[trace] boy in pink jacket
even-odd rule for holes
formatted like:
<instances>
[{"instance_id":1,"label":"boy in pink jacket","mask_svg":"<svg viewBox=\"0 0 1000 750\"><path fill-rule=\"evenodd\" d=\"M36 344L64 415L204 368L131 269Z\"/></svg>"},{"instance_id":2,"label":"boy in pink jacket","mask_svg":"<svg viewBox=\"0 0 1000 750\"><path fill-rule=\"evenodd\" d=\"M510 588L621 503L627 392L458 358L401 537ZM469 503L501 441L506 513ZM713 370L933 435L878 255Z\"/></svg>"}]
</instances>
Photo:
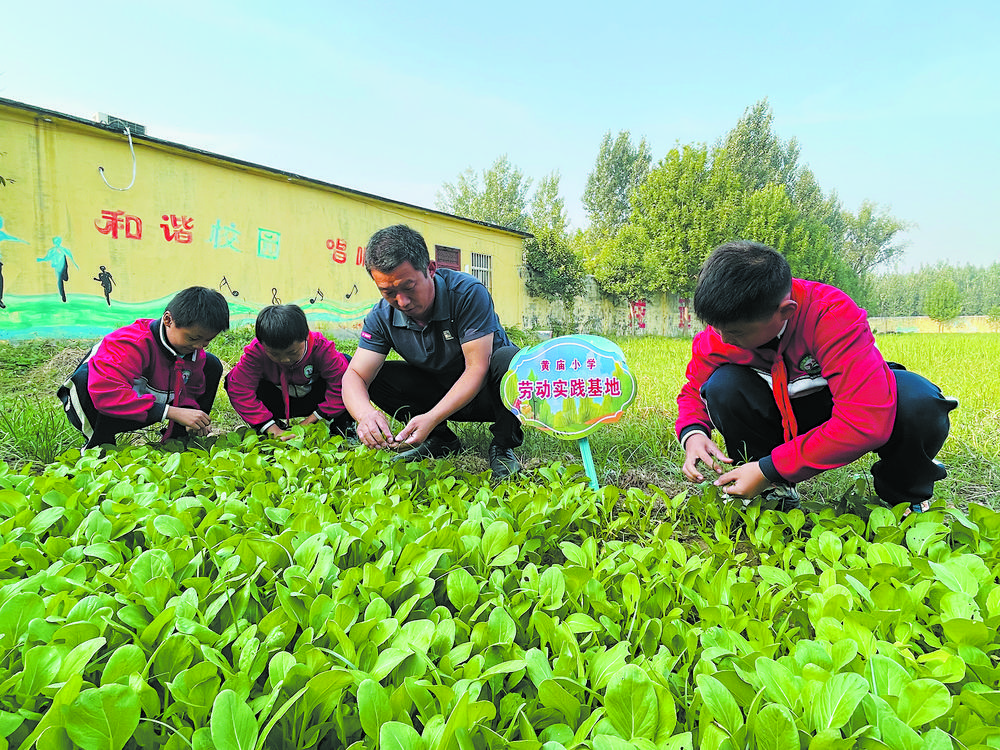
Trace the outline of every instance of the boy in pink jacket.
<instances>
[{"instance_id":1,"label":"boy in pink jacket","mask_svg":"<svg viewBox=\"0 0 1000 750\"><path fill-rule=\"evenodd\" d=\"M168 304L161 318L138 320L105 336L88 354L58 392L70 423L85 435L87 448L116 443L118 433L137 430L167 420L163 439L208 435L211 420L209 416L223 371L221 360L203 350L217 334L229 328L229 310L227 300L214 289L195 286L179 292Z\"/></svg>"},{"instance_id":2,"label":"boy in pink jacket","mask_svg":"<svg viewBox=\"0 0 1000 750\"><path fill-rule=\"evenodd\" d=\"M705 260L694 294L694 311L708 327L695 337L685 383L678 398L677 435L686 454L682 472L689 481L703 482L702 465L719 475L713 483L746 502L759 495L774 497L785 511L799 504L794 485L823 471L847 465L870 451L879 455L871 470L877 495L886 505L906 504L912 511L926 510L935 482L946 477L946 471L935 459L950 430L949 412L957 406L935 384L895 363L887 363L878 350L865 313L845 292L826 284L793 278L785 257L762 243L739 241L721 245ZM723 435L728 455L711 439L713 428Z\"/></svg>"},{"instance_id":3,"label":"boy in pink jacket","mask_svg":"<svg viewBox=\"0 0 1000 750\"><path fill-rule=\"evenodd\" d=\"M306 425L322 421L329 425L331 433L345 435L352 434L354 422L344 405L341 394L341 380L350 360L319 332L310 331L305 313L295 304L266 306L258 315L255 326L256 337L244 350L244 354L225 379L225 387L235 411L251 426L260 432L287 440L294 436L288 429L291 418L302 418L301 424Z\"/></svg>"}]
</instances>

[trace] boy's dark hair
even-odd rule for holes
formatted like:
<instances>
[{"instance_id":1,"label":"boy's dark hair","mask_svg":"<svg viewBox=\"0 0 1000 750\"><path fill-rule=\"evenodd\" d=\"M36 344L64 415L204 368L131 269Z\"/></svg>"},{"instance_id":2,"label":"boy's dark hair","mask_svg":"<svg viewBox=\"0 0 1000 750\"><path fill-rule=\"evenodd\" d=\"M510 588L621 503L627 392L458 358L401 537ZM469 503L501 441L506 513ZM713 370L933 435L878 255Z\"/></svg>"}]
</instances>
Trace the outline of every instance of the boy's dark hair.
<instances>
[{"instance_id":1,"label":"boy's dark hair","mask_svg":"<svg viewBox=\"0 0 1000 750\"><path fill-rule=\"evenodd\" d=\"M426 275L430 260L427 245L420 233L405 225L399 224L379 230L372 235L367 244L365 252L365 267L371 277L373 269L387 274L404 262L410 262L414 269Z\"/></svg>"},{"instance_id":2,"label":"boy's dark hair","mask_svg":"<svg viewBox=\"0 0 1000 750\"><path fill-rule=\"evenodd\" d=\"M176 326L182 328L196 325L217 333L229 329L229 307L226 298L216 290L198 286L193 286L183 290L174 296L164 310L169 311Z\"/></svg>"},{"instance_id":3,"label":"boy's dark hair","mask_svg":"<svg viewBox=\"0 0 1000 750\"><path fill-rule=\"evenodd\" d=\"M298 305L291 304L269 306L262 309L257 316L255 326L255 334L257 338L264 346L275 349L285 349L296 343L306 341L309 337L310 331L305 313Z\"/></svg>"},{"instance_id":4,"label":"boy's dark hair","mask_svg":"<svg viewBox=\"0 0 1000 750\"><path fill-rule=\"evenodd\" d=\"M708 256L700 272L694 295L694 310L699 319L709 326L717 327L739 322L749 322L761 320L773 314L791 290L792 279L790 267L783 255L765 244L751 241L735 241L720 245Z\"/></svg>"}]
</instances>

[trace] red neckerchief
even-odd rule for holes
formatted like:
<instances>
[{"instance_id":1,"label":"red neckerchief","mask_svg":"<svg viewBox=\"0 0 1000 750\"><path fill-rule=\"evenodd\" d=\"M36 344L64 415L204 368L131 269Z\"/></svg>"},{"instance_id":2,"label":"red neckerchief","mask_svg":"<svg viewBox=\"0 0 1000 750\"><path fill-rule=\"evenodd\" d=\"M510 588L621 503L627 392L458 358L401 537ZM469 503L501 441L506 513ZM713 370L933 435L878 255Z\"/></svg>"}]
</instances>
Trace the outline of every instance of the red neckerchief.
<instances>
[{"instance_id":1,"label":"red neckerchief","mask_svg":"<svg viewBox=\"0 0 1000 750\"><path fill-rule=\"evenodd\" d=\"M785 346L791 337L783 334L779 339L774 362L771 369L772 385L772 391L781 416L785 443L789 442L797 436L797 422L793 410L789 393L787 368L783 356Z\"/></svg>"},{"instance_id":2,"label":"red neckerchief","mask_svg":"<svg viewBox=\"0 0 1000 750\"><path fill-rule=\"evenodd\" d=\"M179 404L184 384L183 377L184 357L176 357L174 364L174 381L173 398L172 402L175 407ZM174 420L169 419L167 428L162 435L160 443L164 443L172 432L175 424Z\"/></svg>"}]
</instances>

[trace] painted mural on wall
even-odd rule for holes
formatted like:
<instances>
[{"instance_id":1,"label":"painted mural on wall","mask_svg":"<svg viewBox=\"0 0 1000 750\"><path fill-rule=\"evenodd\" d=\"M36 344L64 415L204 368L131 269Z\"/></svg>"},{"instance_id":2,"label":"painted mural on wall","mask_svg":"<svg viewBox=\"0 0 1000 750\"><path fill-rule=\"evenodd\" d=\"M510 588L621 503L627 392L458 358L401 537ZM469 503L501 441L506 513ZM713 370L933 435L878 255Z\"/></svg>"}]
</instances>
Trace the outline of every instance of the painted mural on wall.
<instances>
[{"instance_id":1,"label":"painted mural on wall","mask_svg":"<svg viewBox=\"0 0 1000 750\"><path fill-rule=\"evenodd\" d=\"M3 300L4 296L3 263L3 242L14 243L22 243L27 244L26 241L8 233L4 228L4 219L0 215L0 310L6 307Z\"/></svg>"},{"instance_id":2,"label":"painted mural on wall","mask_svg":"<svg viewBox=\"0 0 1000 750\"><path fill-rule=\"evenodd\" d=\"M129 133L0 98L0 154L4 155L5 184L0 185L0 339L51 337L93 339L141 317L158 317L169 298L190 284L218 288L229 301L233 326L252 322L262 307L280 302L300 304L314 327L329 330L360 329L365 316L379 297L364 268L364 243L374 230L400 221L418 228L431 246L461 247L496 258L494 298L501 315L517 320L523 304L523 289L516 270L523 247L521 234L468 221L148 137L135 141ZM104 177L104 164L132 167L132 181L124 188Z\"/></svg>"},{"instance_id":3,"label":"painted mural on wall","mask_svg":"<svg viewBox=\"0 0 1000 750\"><path fill-rule=\"evenodd\" d=\"M26 246L16 259L21 262L31 255L30 242L4 229L4 218L0 216L0 320L0 339L41 338L95 339L137 318L157 318L178 289L170 289L163 297L131 302L118 299L123 289L106 264L99 265L90 278L101 288L77 283L85 274L70 273L70 265L81 270L65 237L55 236L43 254L34 258L37 263L48 263L52 270L51 294L17 294L15 289L5 288L3 273L4 250L13 255L4 244ZM297 290L287 289L288 298L305 309L312 323L359 328L373 301L360 299L358 283L327 295L311 276L302 286L311 290L303 294ZM232 325L252 322L261 308L271 304L281 304L286 291L274 286L258 300L241 294L237 279L240 275L257 276L260 272L238 257L233 264L235 276L224 275L218 280L217 288L229 297ZM95 232L111 239L141 242L145 239L143 218L119 209L105 209L93 223ZM165 242L192 245L198 237L195 219L187 215L162 214L159 226ZM220 218L209 227L206 243L216 250L226 250L242 255L241 234L234 221L224 225ZM258 228L251 235L251 256L276 262L281 257L281 231L269 228ZM359 245L349 258L346 238L323 239L330 263L344 267L350 260L363 267L364 247ZM117 297L112 305L113 291Z\"/></svg>"}]
</instances>

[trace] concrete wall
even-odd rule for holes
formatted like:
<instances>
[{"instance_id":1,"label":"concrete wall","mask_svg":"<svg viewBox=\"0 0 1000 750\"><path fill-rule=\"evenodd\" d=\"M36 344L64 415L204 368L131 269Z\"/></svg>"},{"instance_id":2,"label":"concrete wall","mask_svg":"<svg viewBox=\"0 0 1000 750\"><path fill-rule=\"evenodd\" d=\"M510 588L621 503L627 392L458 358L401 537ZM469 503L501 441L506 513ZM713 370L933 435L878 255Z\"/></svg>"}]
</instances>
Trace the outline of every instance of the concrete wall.
<instances>
[{"instance_id":1,"label":"concrete wall","mask_svg":"<svg viewBox=\"0 0 1000 750\"><path fill-rule=\"evenodd\" d=\"M571 312L560 302L549 302L543 299L527 296L521 326L533 330L549 330L555 333L583 333L601 335L636 335L691 336L701 326L693 316L687 300L674 295L660 295L654 299L624 304L600 293L592 277L587 277L583 294L575 298Z\"/></svg>"},{"instance_id":2,"label":"concrete wall","mask_svg":"<svg viewBox=\"0 0 1000 750\"><path fill-rule=\"evenodd\" d=\"M462 269L467 271L474 252L492 259L492 291L502 321L520 322L526 296L519 275L524 235L143 136L132 135L136 176L132 185L133 157L124 131L0 99L0 174L9 182L0 192L0 338L94 338L140 317L158 317L174 292L194 284L220 289L229 299L234 324L254 319L260 308L278 301L302 305L314 327L335 331L358 330L365 315L379 297L362 264L363 246L375 229L403 222L423 233L434 259L436 245L459 249Z\"/></svg>"}]
</instances>

